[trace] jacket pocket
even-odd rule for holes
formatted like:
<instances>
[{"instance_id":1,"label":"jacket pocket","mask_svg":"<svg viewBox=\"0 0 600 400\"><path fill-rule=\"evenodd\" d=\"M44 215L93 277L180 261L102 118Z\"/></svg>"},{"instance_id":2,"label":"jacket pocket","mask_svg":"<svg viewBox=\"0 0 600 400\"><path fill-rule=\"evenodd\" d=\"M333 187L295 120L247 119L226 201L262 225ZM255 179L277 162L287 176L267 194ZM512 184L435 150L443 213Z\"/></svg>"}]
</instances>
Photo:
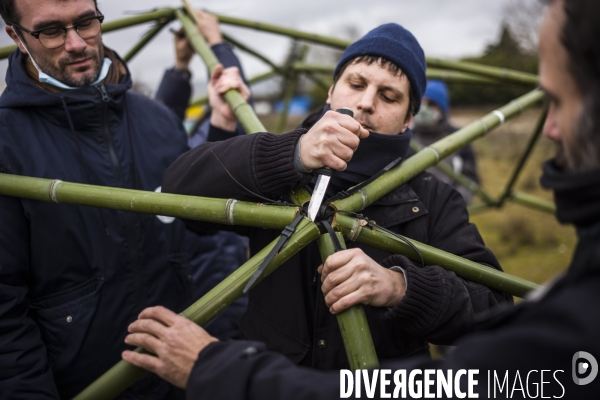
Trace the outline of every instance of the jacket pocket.
<instances>
[{"instance_id":1,"label":"jacket pocket","mask_svg":"<svg viewBox=\"0 0 600 400\"><path fill-rule=\"evenodd\" d=\"M99 301L103 279L93 278L83 283L52 295L41 298L32 302L31 308L41 333L42 339L46 346L50 364L55 374L59 374L71 365L77 357L87 335Z\"/></svg>"}]
</instances>

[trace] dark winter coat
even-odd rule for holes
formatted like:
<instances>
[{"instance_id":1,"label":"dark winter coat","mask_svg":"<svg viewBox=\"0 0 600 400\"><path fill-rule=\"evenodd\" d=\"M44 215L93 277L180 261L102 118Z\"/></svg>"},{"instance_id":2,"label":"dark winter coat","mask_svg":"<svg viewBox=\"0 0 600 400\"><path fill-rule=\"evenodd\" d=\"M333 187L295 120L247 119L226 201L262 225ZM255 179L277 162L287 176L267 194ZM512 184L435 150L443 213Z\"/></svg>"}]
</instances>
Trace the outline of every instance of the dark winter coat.
<instances>
[{"instance_id":1,"label":"dark winter coat","mask_svg":"<svg viewBox=\"0 0 600 400\"><path fill-rule=\"evenodd\" d=\"M579 365L587 361L588 371L597 368L600 357L600 321L598 309L600 302L600 183L600 170L574 174L561 172L552 162L545 166L544 185L554 190L557 203L557 214L561 222L575 223L580 240L568 271L564 277L548 285L511 310L484 323L478 332L467 336L458 342L458 347L443 361L434 361L419 357L393 361L381 367L396 370L412 370L436 369L440 370L479 369L477 391L479 398L530 398L597 399L600 392L600 376L587 385L575 385L573 377L582 378L591 377L589 372L582 375L577 372ZM201 352L188 382L187 399L266 399L333 399L340 397L340 376L338 372L322 373L296 367L281 355L265 351L264 345L253 342L219 342L210 345ZM593 361L575 355L582 351L590 354ZM509 376L504 391L499 388L505 376ZM493 384L494 372L498 376L499 384ZM380 398L380 391L378 387L373 398ZM363 387L362 398L367 398ZM493 380L488 384L488 376Z\"/></svg>"},{"instance_id":2,"label":"dark winter coat","mask_svg":"<svg viewBox=\"0 0 600 400\"><path fill-rule=\"evenodd\" d=\"M247 260L248 252L247 239L229 231L220 231L213 234L200 235L188 230L186 234L187 249L190 257L190 266L194 289L194 298L199 299L207 293ZM183 121L191 94L190 75L174 69L167 69L164 74L155 98L171 109ZM218 315L204 327L210 334L219 338L240 338L238 320L245 312L248 302L248 295L243 295ZM241 127L231 134L225 131L224 135L213 134L209 138L209 117L207 115L188 139L188 146L192 148L207 141L218 141L241 134L245 134ZM238 68L243 77L243 71L240 63L230 47L224 43L220 43L211 47L219 61L225 68L234 66Z\"/></svg>"},{"instance_id":3,"label":"dark winter coat","mask_svg":"<svg viewBox=\"0 0 600 400\"><path fill-rule=\"evenodd\" d=\"M43 202L0 195L0 399L71 398L120 360L127 328L145 307L159 304L180 312L192 299L183 223L173 218L159 218L153 215ZM18 50L10 56L10 65L6 78L7 86L0 99L0 172L87 184L153 191L160 187L163 172L186 148L185 133L175 115L165 107L143 96L130 91L132 81L127 72L118 83L55 93L42 89L33 82L24 70L25 56ZM133 391L146 398L160 398L168 386L149 374Z\"/></svg>"},{"instance_id":4,"label":"dark winter coat","mask_svg":"<svg viewBox=\"0 0 600 400\"><path fill-rule=\"evenodd\" d=\"M345 368L348 364L336 317L330 313L324 302L316 269L321 262L316 243L312 243L265 279L251 292L249 308L241 323L242 331L247 338L265 342L268 348L285 354L295 363L322 369ZM437 266L417 267L407 262L406 268L408 285L406 297L390 311L372 307L365 307L376 350L380 359L396 358L419 352L427 352L427 342L448 343L471 329L474 314L485 312L501 303L505 305L512 302L510 297L481 285L465 281ZM297 141L307 129L302 128L284 135L263 133L200 146L183 155L166 171L163 183L165 191L195 195L256 201L251 192L272 198L284 194L286 189L305 184L311 176L297 172L293 165L294 151ZM464 202L458 193L428 174L421 174L384 197L361 213L378 224L402 235L458 255L499 269L496 259L483 244L475 226L470 224ZM275 238L280 232L257 229L238 228L249 236L251 251L254 255ZM403 259L366 246L349 243L349 247L360 247L376 261L389 267L403 263ZM212 228L208 223L188 222L198 230ZM238 182L234 182L217 160L217 157Z\"/></svg>"}]
</instances>

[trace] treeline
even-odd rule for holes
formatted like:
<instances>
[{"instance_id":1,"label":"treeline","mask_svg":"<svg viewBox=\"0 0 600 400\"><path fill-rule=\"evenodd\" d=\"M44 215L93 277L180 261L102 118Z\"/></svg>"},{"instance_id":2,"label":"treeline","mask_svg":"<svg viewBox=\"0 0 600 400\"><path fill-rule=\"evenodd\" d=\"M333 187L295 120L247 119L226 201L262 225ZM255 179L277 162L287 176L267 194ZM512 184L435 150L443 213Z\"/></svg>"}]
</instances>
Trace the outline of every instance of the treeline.
<instances>
[{"instance_id":1,"label":"treeline","mask_svg":"<svg viewBox=\"0 0 600 400\"><path fill-rule=\"evenodd\" d=\"M538 59L537 55L525 52L512 35L509 27L505 25L498 43L494 44L488 46L483 55L478 57L464 58L463 61L469 61L487 65L499 67L538 74ZM520 85L490 85L478 84L448 83L452 106L461 105L503 104L530 91L532 88Z\"/></svg>"}]
</instances>

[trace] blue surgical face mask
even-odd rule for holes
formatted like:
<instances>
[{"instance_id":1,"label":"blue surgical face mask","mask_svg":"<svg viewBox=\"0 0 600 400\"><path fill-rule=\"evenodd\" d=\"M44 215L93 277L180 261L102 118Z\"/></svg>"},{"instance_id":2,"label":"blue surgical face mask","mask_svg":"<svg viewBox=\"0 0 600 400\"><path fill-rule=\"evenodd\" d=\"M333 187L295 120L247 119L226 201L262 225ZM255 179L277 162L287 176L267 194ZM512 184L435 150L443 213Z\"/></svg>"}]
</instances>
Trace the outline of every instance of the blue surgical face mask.
<instances>
[{"instance_id":1,"label":"blue surgical face mask","mask_svg":"<svg viewBox=\"0 0 600 400\"><path fill-rule=\"evenodd\" d=\"M32 62L34 66L38 72L38 78L40 83L46 83L64 90L72 90L80 88L71 86L70 86L47 74L41 70L37 64L29 51L23 41L19 38L19 39L23 45L29 55ZM112 61L108 58L104 58L102 67L99 75L97 79L88 86L94 86L104 80L108 74Z\"/></svg>"}]
</instances>

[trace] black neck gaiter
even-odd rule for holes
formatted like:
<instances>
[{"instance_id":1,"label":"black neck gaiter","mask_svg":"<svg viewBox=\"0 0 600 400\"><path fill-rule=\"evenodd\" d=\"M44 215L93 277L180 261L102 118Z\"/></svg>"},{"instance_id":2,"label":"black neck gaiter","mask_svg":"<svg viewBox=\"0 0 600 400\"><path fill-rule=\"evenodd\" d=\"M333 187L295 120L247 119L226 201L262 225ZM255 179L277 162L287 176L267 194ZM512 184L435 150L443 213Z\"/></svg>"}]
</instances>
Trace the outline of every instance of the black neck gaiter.
<instances>
[{"instance_id":1,"label":"black neck gaiter","mask_svg":"<svg viewBox=\"0 0 600 400\"><path fill-rule=\"evenodd\" d=\"M541 179L541 183L543 187L553 190L557 211L557 217L560 222L574 224L577 228L579 236L591 234L600 236L600 170L589 171L576 173L564 171L556 164L555 160L548 160L543 167L543 174Z\"/></svg>"}]
</instances>

